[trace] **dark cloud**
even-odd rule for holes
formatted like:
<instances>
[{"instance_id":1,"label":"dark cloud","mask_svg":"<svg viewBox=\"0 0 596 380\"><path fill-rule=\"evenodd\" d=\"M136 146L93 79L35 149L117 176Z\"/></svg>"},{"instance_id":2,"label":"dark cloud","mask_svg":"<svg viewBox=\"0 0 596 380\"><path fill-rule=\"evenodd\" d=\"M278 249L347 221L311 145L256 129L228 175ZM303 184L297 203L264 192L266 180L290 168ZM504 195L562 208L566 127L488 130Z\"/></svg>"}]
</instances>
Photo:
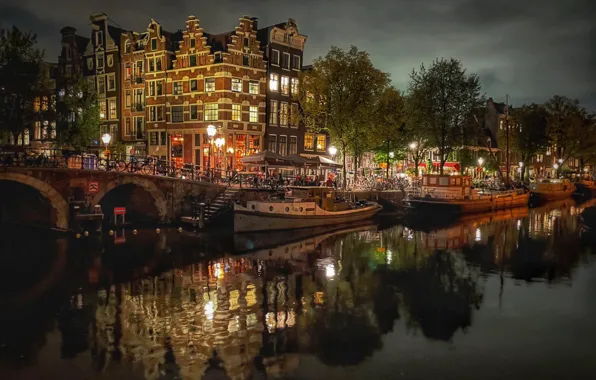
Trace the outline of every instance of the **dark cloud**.
<instances>
[{"instance_id":1,"label":"dark cloud","mask_svg":"<svg viewBox=\"0 0 596 380\"><path fill-rule=\"evenodd\" d=\"M207 1L187 0L179 1L157 0L108 0L96 3L70 0L0 0L0 22L4 25L14 24L37 32L49 58L56 56L59 50L58 37L60 28L65 25L75 26L83 34L88 27L88 15L101 11L107 13L114 22L127 29L143 30L151 18L158 20L166 29L175 30L184 27L187 16L192 14L199 18L204 29L215 33L233 29L242 14L257 16L261 26L279 22L291 17L296 19L302 33L309 35L306 54L306 62L326 53L331 45L348 48L351 44L368 51L377 67L391 73L394 84L404 90L407 86L409 72L423 62L429 63L437 57L458 57L467 69L480 75L486 94L502 101L508 93L513 103L542 102L555 93L579 98L589 109L596 110L596 77L594 73L596 66L596 2L592 0L509 0L493 1L461 0L305 0L288 2L281 0L229 0Z\"/></svg>"}]
</instances>

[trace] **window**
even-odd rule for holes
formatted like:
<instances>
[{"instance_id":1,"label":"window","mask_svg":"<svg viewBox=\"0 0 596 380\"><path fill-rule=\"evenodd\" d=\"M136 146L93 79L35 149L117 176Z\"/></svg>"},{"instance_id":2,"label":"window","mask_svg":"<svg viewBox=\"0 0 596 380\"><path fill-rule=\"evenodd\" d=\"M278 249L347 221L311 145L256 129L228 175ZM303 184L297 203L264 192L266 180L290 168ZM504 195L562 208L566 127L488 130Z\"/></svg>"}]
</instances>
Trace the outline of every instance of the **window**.
<instances>
[{"instance_id":1,"label":"window","mask_svg":"<svg viewBox=\"0 0 596 380\"><path fill-rule=\"evenodd\" d=\"M137 139L144 139L145 134L144 121L144 117L136 117L134 118L135 122L135 126L134 134L133 136Z\"/></svg>"},{"instance_id":2,"label":"window","mask_svg":"<svg viewBox=\"0 0 596 380\"><path fill-rule=\"evenodd\" d=\"M292 103L291 106L291 111L290 118L289 122L290 126L296 126L298 123L299 114L299 110L298 103Z\"/></svg>"},{"instance_id":3,"label":"window","mask_svg":"<svg viewBox=\"0 0 596 380\"><path fill-rule=\"evenodd\" d=\"M249 111L249 120L251 123L255 123L259 122L259 119L258 106L250 106Z\"/></svg>"},{"instance_id":4,"label":"window","mask_svg":"<svg viewBox=\"0 0 596 380\"><path fill-rule=\"evenodd\" d=\"M300 70L301 67L300 62L301 64L300 56L296 55L293 55L293 57L292 68L296 70Z\"/></svg>"},{"instance_id":5,"label":"window","mask_svg":"<svg viewBox=\"0 0 596 380\"><path fill-rule=\"evenodd\" d=\"M291 81L291 92L292 96L296 97L298 94L299 83L299 79L297 78L292 78Z\"/></svg>"},{"instance_id":6,"label":"window","mask_svg":"<svg viewBox=\"0 0 596 380\"><path fill-rule=\"evenodd\" d=\"M290 87L289 89L289 84L290 78L287 76L282 76L281 79L281 91L283 95L289 95Z\"/></svg>"},{"instance_id":7,"label":"window","mask_svg":"<svg viewBox=\"0 0 596 380\"><path fill-rule=\"evenodd\" d=\"M244 47L249 47L249 39L245 37L244 40Z\"/></svg>"},{"instance_id":8,"label":"window","mask_svg":"<svg viewBox=\"0 0 596 380\"><path fill-rule=\"evenodd\" d=\"M104 58L103 54L98 54L96 58L97 62L97 69L103 69L104 67Z\"/></svg>"},{"instance_id":9,"label":"window","mask_svg":"<svg viewBox=\"0 0 596 380\"><path fill-rule=\"evenodd\" d=\"M258 95L259 93L259 82L257 81L250 81L249 84L249 93L252 94Z\"/></svg>"},{"instance_id":10,"label":"window","mask_svg":"<svg viewBox=\"0 0 596 380\"><path fill-rule=\"evenodd\" d=\"M284 52L282 58L281 67L285 69L290 69L290 54Z\"/></svg>"},{"instance_id":11,"label":"window","mask_svg":"<svg viewBox=\"0 0 596 380\"><path fill-rule=\"evenodd\" d=\"M275 100L271 100L270 103L270 125L278 125L278 116L279 108L278 110L279 102Z\"/></svg>"},{"instance_id":12,"label":"window","mask_svg":"<svg viewBox=\"0 0 596 380\"><path fill-rule=\"evenodd\" d=\"M43 111L47 111L49 106L48 99L48 97L47 96L43 96L41 100L41 110Z\"/></svg>"},{"instance_id":13,"label":"window","mask_svg":"<svg viewBox=\"0 0 596 380\"><path fill-rule=\"evenodd\" d=\"M153 51L157 50L157 38L152 38L151 41L151 48Z\"/></svg>"},{"instance_id":14,"label":"window","mask_svg":"<svg viewBox=\"0 0 596 380\"><path fill-rule=\"evenodd\" d=\"M95 36L96 38L96 46L103 45L103 31L97 31Z\"/></svg>"},{"instance_id":15,"label":"window","mask_svg":"<svg viewBox=\"0 0 596 380\"><path fill-rule=\"evenodd\" d=\"M108 67L112 67L113 65L113 54L112 56L111 54L107 56L107 63Z\"/></svg>"},{"instance_id":16,"label":"window","mask_svg":"<svg viewBox=\"0 0 596 380\"><path fill-rule=\"evenodd\" d=\"M195 41L194 37L190 39L190 48L195 48L196 41Z\"/></svg>"},{"instance_id":17,"label":"window","mask_svg":"<svg viewBox=\"0 0 596 380\"><path fill-rule=\"evenodd\" d=\"M100 119L105 120L106 118L107 113L106 106L106 101L104 100L100 100L99 103L99 113Z\"/></svg>"},{"instance_id":18,"label":"window","mask_svg":"<svg viewBox=\"0 0 596 380\"><path fill-rule=\"evenodd\" d=\"M215 83L215 78L205 78L205 92L214 92L216 88Z\"/></svg>"},{"instance_id":19,"label":"window","mask_svg":"<svg viewBox=\"0 0 596 380\"><path fill-rule=\"evenodd\" d=\"M280 111L280 126L288 126L288 103L284 102L281 102Z\"/></svg>"},{"instance_id":20,"label":"window","mask_svg":"<svg viewBox=\"0 0 596 380\"><path fill-rule=\"evenodd\" d=\"M148 58L148 72L154 72L155 70L155 63L154 59L150 58L149 60Z\"/></svg>"},{"instance_id":21,"label":"window","mask_svg":"<svg viewBox=\"0 0 596 380\"><path fill-rule=\"evenodd\" d=\"M279 52L278 50L272 49L271 56L271 63L275 65L279 65Z\"/></svg>"},{"instance_id":22,"label":"window","mask_svg":"<svg viewBox=\"0 0 596 380\"><path fill-rule=\"evenodd\" d=\"M166 136L166 132L162 131L161 133L160 131L160 145L167 145Z\"/></svg>"},{"instance_id":23,"label":"window","mask_svg":"<svg viewBox=\"0 0 596 380\"><path fill-rule=\"evenodd\" d=\"M277 74L272 73L270 74L269 87L270 91L274 92L278 92L279 90L279 75Z\"/></svg>"},{"instance_id":24,"label":"window","mask_svg":"<svg viewBox=\"0 0 596 380\"><path fill-rule=\"evenodd\" d=\"M190 104L190 117L188 117L192 120L194 120L198 119L198 108L196 104L192 104L191 106Z\"/></svg>"},{"instance_id":25,"label":"window","mask_svg":"<svg viewBox=\"0 0 596 380\"><path fill-rule=\"evenodd\" d=\"M134 106L137 111L142 111L145 103L144 94L144 90L142 89L135 89L134 98Z\"/></svg>"},{"instance_id":26,"label":"window","mask_svg":"<svg viewBox=\"0 0 596 380\"><path fill-rule=\"evenodd\" d=\"M185 108L182 106L172 106L172 122L176 123L183 122L184 120L183 109Z\"/></svg>"},{"instance_id":27,"label":"window","mask_svg":"<svg viewBox=\"0 0 596 380\"><path fill-rule=\"evenodd\" d=\"M249 66L249 56L248 54L244 54L243 57L243 65L245 66Z\"/></svg>"},{"instance_id":28,"label":"window","mask_svg":"<svg viewBox=\"0 0 596 380\"><path fill-rule=\"evenodd\" d=\"M161 80L157 81L150 81L149 84L149 96L154 96L163 95L163 84Z\"/></svg>"},{"instance_id":29,"label":"window","mask_svg":"<svg viewBox=\"0 0 596 380\"><path fill-rule=\"evenodd\" d=\"M132 75L132 70L131 63L126 63L125 66L125 79L130 79Z\"/></svg>"},{"instance_id":30,"label":"window","mask_svg":"<svg viewBox=\"0 0 596 380\"><path fill-rule=\"evenodd\" d=\"M196 54L195 56L194 54L189 56L189 66L194 67L192 66L196 66L197 62L196 61Z\"/></svg>"},{"instance_id":31,"label":"window","mask_svg":"<svg viewBox=\"0 0 596 380\"><path fill-rule=\"evenodd\" d=\"M241 115L242 117L241 109L241 105L239 104L232 104L232 120L235 121L242 121Z\"/></svg>"},{"instance_id":32,"label":"window","mask_svg":"<svg viewBox=\"0 0 596 380\"><path fill-rule=\"evenodd\" d=\"M242 92L242 80L238 78L232 78L232 86L231 88L233 92Z\"/></svg>"},{"instance_id":33,"label":"window","mask_svg":"<svg viewBox=\"0 0 596 380\"><path fill-rule=\"evenodd\" d=\"M158 132L150 132L150 136L149 141L150 145L154 146L158 145Z\"/></svg>"},{"instance_id":34,"label":"window","mask_svg":"<svg viewBox=\"0 0 596 380\"><path fill-rule=\"evenodd\" d=\"M107 79L107 89L108 91L112 91L116 90L115 75L115 73L110 73L112 74L108 74Z\"/></svg>"},{"instance_id":35,"label":"window","mask_svg":"<svg viewBox=\"0 0 596 380\"><path fill-rule=\"evenodd\" d=\"M149 106L149 121L158 121L158 109L162 108L160 107L162 106Z\"/></svg>"},{"instance_id":36,"label":"window","mask_svg":"<svg viewBox=\"0 0 596 380\"><path fill-rule=\"evenodd\" d=\"M89 77L87 78L89 90L94 91L95 91L96 88L95 83L95 78L93 77Z\"/></svg>"},{"instance_id":37,"label":"window","mask_svg":"<svg viewBox=\"0 0 596 380\"><path fill-rule=\"evenodd\" d=\"M268 138L268 150L274 153L276 152L277 142L277 136L275 135L269 135Z\"/></svg>"},{"instance_id":38,"label":"window","mask_svg":"<svg viewBox=\"0 0 596 380\"><path fill-rule=\"evenodd\" d=\"M304 149L308 151L310 151L314 150L314 136L311 134L305 134L304 141Z\"/></svg>"},{"instance_id":39,"label":"window","mask_svg":"<svg viewBox=\"0 0 596 380\"><path fill-rule=\"evenodd\" d=\"M34 101L34 105L33 106L34 112L38 112L40 111L40 107L41 101L39 97L36 97Z\"/></svg>"},{"instance_id":40,"label":"window","mask_svg":"<svg viewBox=\"0 0 596 380\"><path fill-rule=\"evenodd\" d=\"M176 95L182 95L183 93L183 82L179 81L178 82L174 82L173 87L173 94Z\"/></svg>"},{"instance_id":41,"label":"window","mask_svg":"<svg viewBox=\"0 0 596 380\"><path fill-rule=\"evenodd\" d=\"M143 61L137 61L136 64L135 76L137 77L141 77L143 74Z\"/></svg>"},{"instance_id":42,"label":"window","mask_svg":"<svg viewBox=\"0 0 596 380\"><path fill-rule=\"evenodd\" d=\"M103 76L98 76L97 79L97 90L98 94L105 94L105 77Z\"/></svg>"},{"instance_id":43,"label":"window","mask_svg":"<svg viewBox=\"0 0 596 380\"><path fill-rule=\"evenodd\" d=\"M125 107L127 107L127 108L131 106L131 92L130 90L126 90L125 97Z\"/></svg>"},{"instance_id":44,"label":"window","mask_svg":"<svg viewBox=\"0 0 596 380\"><path fill-rule=\"evenodd\" d=\"M117 112L116 103L116 99L109 99L108 101L109 105L109 109L108 107L109 113L109 119L112 120L116 120L117 118Z\"/></svg>"},{"instance_id":45,"label":"window","mask_svg":"<svg viewBox=\"0 0 596 380\"><path fill-rule=\"evenodd\" d=\"M164 107L162 106L157 106L157 121L163 121L164 119Z\"/></svg>"},{"instance_id":46,"label":"window","mask_svg":"<svg viewBox=\"0 0 596 380\"><path fill-rule=\"evenodd\" d=\"M317 138L317 151L326 151L326 136L324 135L318 135Z\"/></svg>"},{"instance_id":47,"label":"window","mask_svg":"<svg viewBox=\"0 0 596 380\"><path fill-rule=\"evenodd\" d=\"M279 136L279 146L278 153L283 156L285 156L287 153L287 136Z\"/></svg>"},{"instance_id":48,"label":"window","mask_svg":"<svg viewBox=\"0 0 596 380\"><path fill-rule=\"evenodd\" d=\"M190 79L190 90L191 92L198 91L198 81L196 79L192 79L191 81Z\"/></svg>"},{"instance_id":49,"label":"window","mask_svg":"<svg viewBox=\"0 0 596 380\"><path fill-rule=\"evenodd\" d=\"M209 104L205 104L204 109L204 120L207 121L213 121L218 120L218 104L216 103L211 103Z\"/></svg>"},{"instance_id":50,"label":"window","mask_svg":"<svg viewBox=\"0 0 596 380\"><path fill-rule=\"evenodd\" d=\"M131 134L131 121L129 117L128 116L125 120L125 135L130 136Z\"/></svg>"},{"instance_id":51,"label":"window","mask_svg":"<svg viewBox=\"0 0 596 380\"><path fill-rule=\"evenodd\" d=\"M291 155L297 154L297 137L295 136L290 136L289 145L289 149L288 153Z\"/></svg>"},{"instance_id":52,"label":"window","mask_svg":"<svg viewBox=\"0 0 596 380\"><path fill-rule=\"evenodd\" d=\"M214 55L214 63L221 63L223 62L223 58L221 52L216 52Z\"/></svg>"}]
</instances>

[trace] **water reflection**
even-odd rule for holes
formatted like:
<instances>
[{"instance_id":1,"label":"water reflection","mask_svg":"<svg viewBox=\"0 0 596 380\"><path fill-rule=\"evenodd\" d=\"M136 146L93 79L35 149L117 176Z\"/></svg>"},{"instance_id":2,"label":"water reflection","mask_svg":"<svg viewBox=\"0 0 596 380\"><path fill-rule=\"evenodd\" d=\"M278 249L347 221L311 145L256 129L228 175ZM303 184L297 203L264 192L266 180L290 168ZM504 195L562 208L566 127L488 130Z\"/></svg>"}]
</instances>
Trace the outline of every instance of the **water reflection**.
<instances>
[{"instance_id":1,"label":"water reflection","mask_svg":"<svg viewBox=\"0 0 596 380\"><path fill-rule=\"evenodd\" d=\"M577 217L586 206L563 202L536 209L523 209L463 218L448 225L420 228L414 222L382 229L370 224L317 232L312 236L294 236L283 245L283 237L245 236L228 245L174 232L157 234L153 231L141 231L138 235L109 237L108 241L80 241L60 246L53 251L77 255L65 272L79 273L60 286L47 285L48 310L56 310L62 359L83 355L92 358L88 371L111 373L112 377L139 370L146 379L171 378L201 378L215 349L228 375L235 379L247 379L256 368L265 367L269 376L285 376L299 371L306 357L315 356L326 366L359 366L386 348L385 336L404 330L406 335L434 341L455 342L457 333L474 331L474 315L482 307L491 278L499 278L499 300L508 295L503 292L506 281L547 282L554 285L571 283L579 262L589 262L589 249L580 239L581 226ZM11 306L3 325L1 363L5 366L35 366L35 358L43 349L53 314L38 316L44 323L30 319L15 323L15 316L30 312L36 303L31 302L26 306ZM25 360L10 356L16 347L33 343L37 349L17 349ZM25 278L29 288L33 278L48 278L46 273ZM2 298L14 301L14 295ZM11 329L19 333L5 335ZM213 247L221 247L214 255Z\"/></svg>"}]
</instances>

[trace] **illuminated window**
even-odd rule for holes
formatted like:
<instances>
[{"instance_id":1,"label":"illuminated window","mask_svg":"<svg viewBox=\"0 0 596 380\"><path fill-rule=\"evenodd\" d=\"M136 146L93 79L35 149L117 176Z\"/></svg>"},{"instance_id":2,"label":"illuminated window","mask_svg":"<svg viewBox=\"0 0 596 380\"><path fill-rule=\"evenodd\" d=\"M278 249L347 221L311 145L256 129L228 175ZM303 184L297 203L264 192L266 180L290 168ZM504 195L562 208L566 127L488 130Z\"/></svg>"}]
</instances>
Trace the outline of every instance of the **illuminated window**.
<instances>
[{"instance_id":1,"label":"illuminated window","mask_svg":"<svg viewBox=\"0 0 596 380\"><path fill-rule=\"evenodd\" d=\"M291 93L294 97L298 95L299 79L297 78L292 78L291 81Z\"/></svg>"},{"instance_id":2,"label":"illuminated window","mask_svg":"<svg viewBox=\"0 0 596 380\"><path fill-rule=\"evenodd\" d=\"M105 94L105 76L98 76L97 79L97 90L98 94Z\"/></svg>"},{"instance_id":3,"label":"illuminated window","mask_svg":"<svg viewBox=\"0 0 596 380\"><path fill-rule=\"evenodd\" d=\"M205 92L214 92L216 89L215 82L215 78L205 78Z\"/></svg>"},{"instance_id":4,"label":"illuminated window","mask_svg":"<svg viewBox=\"0 0 596 380\"><path fill-rule=\"evenodd\" d=\"M287 76L282 76L281 79L281 91L283 95L289 95L290 87L290 78Z\"/></svg>"},{"instance_id":5,"label":"illuminated window","mask_svg":"<svg viewBox=\"0 0 596 380\"><path fill-rule=\"evenodd\" d=\"M173 94L176 95L182 95L183 93L183 82L179 81L178 82L174 82L173 89Z\"/></svg>"},{"instance_id":6,"label":"illuminated window","mask_svg":"<svg viewBox=\"0 0 596 380\"><path fill-rule=\"evenodd\" d=\"M232 78L232 88L231 88L233 92L242 92L242 80L238 78Z\"/></svg>"},{"instance_id":7,"label":"illuminated window","mask_svg":"<svg viewBox=\"0 0 596 380\"><path fill-rule=\"evenodd\" d=\"M278 153L283 156L285 156L287 153L287 136L279 136L279 146Z\"/></svg>"},{"instance_id":8,"label":"illuminated window","mask_svg":"<svg viewBox=\"0 0 596 380\"><path fill-rule=\"evenodd\" d=\"M317 138L317 150L320 151L326 151L326 136L324 135L318 135Z\"/></svg>"},{"instance_id":9,"label":"illuminated window","mask_svg":"<svg viewBox=\"0 0 596 380\"><path fill-rule=\"evenodd\" d=\"M232 120L235 121L241 121L241 105L239 104L233 104L232 107Z\"/></svg>"},{"instance_id":10,"label":"illuminated window","mask_svg":"<svg viewBox=\"0 0 596 380\"><path fill-rule=\"evenodd\" d=\"M279 75L277 74L272 73L270 74L269 87L270 91L274 92L278 92L279 90Z\"/></svg>"},{"instance_id":11,"label":"illuminated window","mask_svg":"<svg viewBox=\"0 0 596 380\"><path fill-rule=\"evenodd\" d=\"M278 123L278 109L279 105L278 101L274 100L270 100L270 124L273 125L277 125Z\"/></svg>"},{"instance_id":12,"label":"illuminated window","mask_svg":"<svg viewBox=\"0 0 596 380\"><path fill-rule=\"evenodd\" d=\"M216 103L211 103L209 104L205 104L204 109L204 120L207 121L213 121L218 120L218 104Z\"/></svg>"},{"instance_id":13,"label":"illuminated window","mask_svg":"<svg viewBox=\"0 0 596 380\"><path fill-rule=\"evenodd\" d=\"M290 136L289 145L289 149L288 153L291 155L297 154L297 137L295 136Z\"/></svg>"},{"instance_id":14,"label":"illuminated window","mask_svg":"<svg viewBox=\"0 0 596 380\"><path fill-rule=\"evenodd\" d=\"M34 112L39 112L40 110L40 106L41 102L40 97L36 97L34 100L34 107L33 105Z\"/></svg>"},{"instance_id":15,"label":"illuminated window","mask_svg":"<svg viewBox=\"0 0 596 380\"><path fill-rule=\"evenodd\" d=\"M116 101L115 99L111 99L107 102L109 102L109 109L108 107L109 113L109 119L113 120L117 119L117 114Z\"/></svg>"},{"instance_id":16,"label":"illuminated window","mask_svg":"<svg viewBox=\"0 0 596 380\"><path fill-rule=\"evenodd\" d=\"M190 105L190 119L194 120L198 119L198 108L196 104L192 104L194 105Z\"/></svg>"},{"instance_id":17,"label":"illuminated window","mask_svg":"<svg viewBox=\"0 0 596 380\"><path fill-rule=\"evenodd\" d=\"M311 151L314 150L314 136L311 134L305 134L304 143L304 149L307 150Z\"/></svg>"},{"instance_id":18,"label":"illuminated window","mask_svg":"<svg viewBox=\"0 0 596 380\"><path fill-rule=\"evenodd\" d=\"M269 135L268 138L268 150L274 153L276 152L277 144L277 136L275 135Z\"/></svg>"},{"instance_id":19,"label":"illuminated window","mask_svg":"<svg viewBox=\"0 0 596 380\"><path fill-rule=\"evenodd\" d=\"M108 91L112 91L116 90L115 75L116 74L112 73L107 75L107 87Z\"/></svg>"},{"instance_id":20,"label":"illuminated window","mask_svg":"<svg viewBox=\"0 0 596 380\"><path fill-rule=\"evenodd\" d=\"M99 105L100 119L105 120L106 118L107 112L106 107L106 103L104 100L100 100L102 101L99 101Z\"/></svg>"},{"instance_id":21,"label":"illuminated window","mask_svg":"<svg viewBox=\"0 0 596 380\"><path fill-rule=\"evenodd\" d=\"M258 106L250 106L249 111L249 117L250 115L249 121L253 123L255 123L259 121L258 108Z\"/></svg>"},{"instance_id":22,"label":"illuminated window","mask_svg":"<svg viewBox=\"0 0 596 380\"><path fill-rule=\"evenodd\" d=\"M249 84L249 93L252 94L258 95L259 93L259 82L255 81L250 81Z\"/></svg>"},{"instance_id":23,"label":"illuminated window","mask_svg":"<svg viewBox=\"0 0 596 380\"><path fill-rule=\"evenodd\" d=\"M280 125L283 126L287 126L288 124L288 114L289 110L288 107L289 107L288 103L284 102L281 102L280 113Z\"/></svg>"}]
</instances>

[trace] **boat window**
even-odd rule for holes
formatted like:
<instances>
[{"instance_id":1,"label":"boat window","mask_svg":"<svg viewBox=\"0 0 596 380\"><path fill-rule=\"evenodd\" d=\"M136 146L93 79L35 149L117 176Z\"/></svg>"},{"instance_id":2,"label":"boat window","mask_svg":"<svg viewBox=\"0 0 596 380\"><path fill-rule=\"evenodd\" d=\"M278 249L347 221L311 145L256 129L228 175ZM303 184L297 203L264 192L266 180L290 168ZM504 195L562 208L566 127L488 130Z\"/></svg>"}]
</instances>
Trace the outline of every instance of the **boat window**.
<instances>
[{"instance_id":1,"label":"boat window","mask_svg":"<svg viewBox=\"0 0 596 380\"><path fill-rule=\"evenodd\" d=\"M452 177L450 179L450 183L451 185L455 185L456 183L456 178Z\"/></svg>"},{"instance_id":2,"label":"boat window","mask_svg":"<svg viewBox=\"0 0 596 380\"><path fill-rule=\"evenodd\" d=\"M461 178L456 178L456 185L461 185Z\"/></svg>"},{"instance_id":3,"label":"boat window","mask_svg":"<svg viewBox=\"0 0 596 380\"><path fill-rule=\"evenodd\" d=\"M429 180L429 184L432 185L436 185L437 183L437 178L435 177L430 177Z\"/></svg>"},{"instance_id":4,"label":"boat window","mask_svg":"<svg viewBox=\"0 0 596 380\"><path fill-rule=\"evenodd\" d=\"M289 207L285 207L285 211L288 212L289 212Z\"/></svg>"},{"instance_id":5,"label":"boat window","mask_svg":"<svg viewBox=\"0 0 596 380\"><path fill-rule=\"evenodd\" d=\"M269 212L270 210L272 212L274 209L273 205L272 207L271 205L269 208Z\"/></svg>"},{"instance_id":6,"label":"boat window","mask_svg":"<svg viewBox=\"0 0 596 380\"><path fill-rule=\"evenodd\" d=\"M303 210L303 207L300 207L300 212L303 212L304 208Z\"/></svg>"},{"instance_id":7,"label":"boat window","mask_svg":"<svg viewBox=\"0 0 596 380\"><path fill-rule=\"evenodd\" d=\"M255 210L256 208L256 207L254 204L251 206L252 210Z\"/></svg>"},{"instance_id":8,"label":"boat window","mask_svg":"<svg viewBox=\"0 0 596 380\"><path fill-rule=\"evenodd\" d=\"M449 184L449 178L447 177L439 177L439 185L444 186L448 186Z\"/></svg>"}]
</instances>

